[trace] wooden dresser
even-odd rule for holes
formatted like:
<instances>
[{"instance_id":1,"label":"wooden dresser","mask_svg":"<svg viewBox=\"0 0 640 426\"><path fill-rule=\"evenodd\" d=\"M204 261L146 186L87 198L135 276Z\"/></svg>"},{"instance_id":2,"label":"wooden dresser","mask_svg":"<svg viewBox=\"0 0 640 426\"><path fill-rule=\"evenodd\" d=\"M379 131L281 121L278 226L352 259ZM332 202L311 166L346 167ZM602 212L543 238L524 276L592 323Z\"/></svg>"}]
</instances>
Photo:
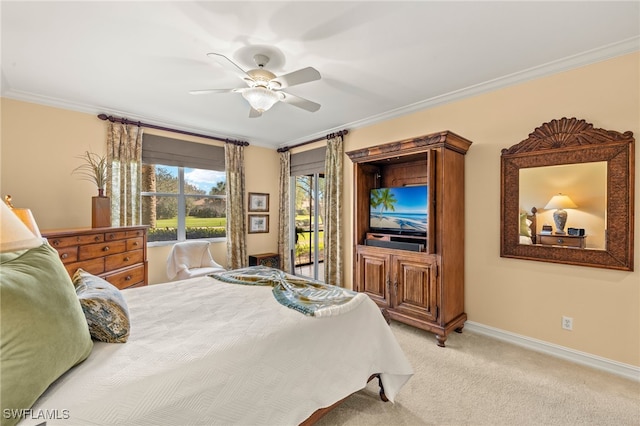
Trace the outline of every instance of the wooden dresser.
<instances>
[{"instance_id":1,"label":"wooden dresser","mask_svg":"<svg viewBox=\"0 0 640 426\"><path fill-rule=\"evenodd\" d=\"M148 285L147 234L147 226L132 226L130 227L86 228L55 230L46 231L42 233L52 247L56 249L70 276L74 274L78 268L103 278L120 289Z\"/></svg>"}]
</instances>

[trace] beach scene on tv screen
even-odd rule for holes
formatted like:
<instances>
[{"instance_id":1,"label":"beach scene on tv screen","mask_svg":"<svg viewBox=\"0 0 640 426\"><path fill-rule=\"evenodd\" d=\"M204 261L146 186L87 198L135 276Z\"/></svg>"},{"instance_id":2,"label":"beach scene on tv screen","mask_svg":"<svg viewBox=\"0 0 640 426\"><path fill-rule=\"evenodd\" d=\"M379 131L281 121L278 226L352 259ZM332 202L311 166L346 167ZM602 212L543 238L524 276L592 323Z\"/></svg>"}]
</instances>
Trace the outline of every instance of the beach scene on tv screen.
<instances>
[{"instance_id":1,"label":"beach scene on tv screen","mask_svg":"<svg viewBox=\"0 0 640 426\"><path fill-rule=\"evenodd\" d=\"M410 186L408 187L384 188L372 189L370 199L370 229L375 230L404 231L427 233L428 191L428 186Z\"/></svg>"}]
</instances>

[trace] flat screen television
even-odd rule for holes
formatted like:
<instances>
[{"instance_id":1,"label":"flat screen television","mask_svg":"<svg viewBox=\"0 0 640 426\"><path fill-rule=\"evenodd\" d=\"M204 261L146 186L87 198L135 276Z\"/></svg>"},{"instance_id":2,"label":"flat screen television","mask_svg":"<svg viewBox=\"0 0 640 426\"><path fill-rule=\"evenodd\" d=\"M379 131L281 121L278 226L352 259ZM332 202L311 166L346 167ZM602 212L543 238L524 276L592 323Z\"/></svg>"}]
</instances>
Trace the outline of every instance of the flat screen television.
<instances>
[{"instance_id":1,"label":"flat screen television","mask_svg":"<svg viewBox=\"0 0 640 426\"><path fill-rule=\"evenodd\" d=\"M369 227L371 232L380 232L397 234L426 236L428 219L428 185L423 185L412 186L381 188L371 189L370 194L370 206Z\"/></svg>"}]
</instances>

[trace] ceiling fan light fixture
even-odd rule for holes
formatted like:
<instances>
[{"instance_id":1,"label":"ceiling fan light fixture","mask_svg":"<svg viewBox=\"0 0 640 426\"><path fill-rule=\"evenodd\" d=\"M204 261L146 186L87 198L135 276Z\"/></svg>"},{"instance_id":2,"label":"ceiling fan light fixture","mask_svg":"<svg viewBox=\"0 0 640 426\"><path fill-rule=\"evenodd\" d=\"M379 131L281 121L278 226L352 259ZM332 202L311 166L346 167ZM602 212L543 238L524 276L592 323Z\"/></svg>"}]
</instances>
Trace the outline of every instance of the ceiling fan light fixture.
<instances>
[{"instance_id":1,"label":"ceiling fan light fixture","mask_svg":"<svg viewBox=\"0 0 640 426\"><path fill-rule=\"evenodd\" d=\"M257 111L262 112L269 110L275 103L279 101L279 97L277 93L271 90L267 89L263 87L254 87L243 90L242 95L248 102L251 106L251 107Z\"/></svg>"}]
</instances>

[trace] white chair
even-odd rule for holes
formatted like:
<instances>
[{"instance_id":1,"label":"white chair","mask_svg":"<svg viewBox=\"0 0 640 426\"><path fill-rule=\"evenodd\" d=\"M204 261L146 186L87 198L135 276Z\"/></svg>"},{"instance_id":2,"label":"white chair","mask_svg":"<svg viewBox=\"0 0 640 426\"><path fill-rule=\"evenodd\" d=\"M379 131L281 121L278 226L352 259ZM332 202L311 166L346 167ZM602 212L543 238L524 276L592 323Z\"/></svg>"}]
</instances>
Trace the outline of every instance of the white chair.
<instances>
[{"instance_id":1,"label":"white chair","mask_svg":"<svg viewBox=\"0 0 640 426\"><path fill-rule=\"evenodd\" d=\"M166 267L167 275L170 281L180 280L199 276L203 276L211 273L225 271L223 267L214 261L210 253L209 248L210 243L207 241L188 241L176 243L173 247L168 257Z\"/></svg>"}]
</instances>

